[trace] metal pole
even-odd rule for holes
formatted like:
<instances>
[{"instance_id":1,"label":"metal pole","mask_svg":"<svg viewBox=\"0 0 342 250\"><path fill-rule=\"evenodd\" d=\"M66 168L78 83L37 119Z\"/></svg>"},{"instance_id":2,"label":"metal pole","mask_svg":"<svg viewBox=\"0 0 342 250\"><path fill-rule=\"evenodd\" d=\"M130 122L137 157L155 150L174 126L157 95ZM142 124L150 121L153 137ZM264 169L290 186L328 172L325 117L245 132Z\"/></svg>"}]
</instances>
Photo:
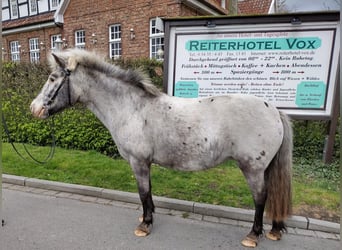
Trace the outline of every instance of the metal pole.
<instances>
[{"instance_id":1,"label":"metal pole","mask_svg":"<svg viewBox=\"0 0 342 250\"><path fill-rule=\"evenodd\" d=\"M337 128L339 114L340 102L340 73L338 69L337 77L337 81L334 99L333 102L332 118L331 119L328 123L328 128L327 135L326 135L324 148L323 155L323 163L328 164L332 163L332 159L334 146L335 136Z\"/></svg>"}]
</instances>

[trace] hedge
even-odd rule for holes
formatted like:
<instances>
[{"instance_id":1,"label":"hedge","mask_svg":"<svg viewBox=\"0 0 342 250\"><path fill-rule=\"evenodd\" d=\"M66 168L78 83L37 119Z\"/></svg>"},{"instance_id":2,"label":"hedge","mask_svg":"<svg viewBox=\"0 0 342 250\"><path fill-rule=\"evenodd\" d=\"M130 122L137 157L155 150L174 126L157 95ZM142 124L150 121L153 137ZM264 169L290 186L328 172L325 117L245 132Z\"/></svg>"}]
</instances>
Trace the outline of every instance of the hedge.
<instances>
[{"instance_id":1,"label":"hedge","mask_svg":"<svg viewBox=\"0 0 342 250\"><path fill-rule=\"evenodd\" d=\"M37 94L49 75L49 69L46 64L10 63L4 63L2 69L3 84L2 89L3 98L2 105L2 109L10 135L15 142L20 142L43 146L52 144L52 135L54 135L57 146L69 149L91 150L95 150L112 157L120 157L116 146L107 130L93 114L85 108L79 105L67 110L49 119L41 121L32 117L29 108L30 103ZM309 159L321 159L324 145L326 127L327 125L325 121L293 121L294 127L294 156ZM125 68L131 67L136 68L141 68L149 74L154 84L161 88L162 86L162 63L156 60L142 59L136 60L122 60L113 62ZM340 139L338 132L335 139L334 156L336 160L339 157ZM3 141L8 142L8 137L3 130L2 135Z\"/></svg>"}]
</instances>

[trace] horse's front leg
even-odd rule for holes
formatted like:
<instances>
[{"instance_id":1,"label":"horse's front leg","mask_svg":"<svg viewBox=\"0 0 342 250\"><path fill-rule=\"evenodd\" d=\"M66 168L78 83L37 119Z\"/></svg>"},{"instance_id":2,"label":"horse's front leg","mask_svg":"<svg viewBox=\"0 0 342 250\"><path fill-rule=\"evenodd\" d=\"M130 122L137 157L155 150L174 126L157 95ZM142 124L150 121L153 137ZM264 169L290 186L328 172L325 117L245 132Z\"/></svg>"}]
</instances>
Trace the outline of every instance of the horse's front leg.
<instances>
[{"instance_id":1,"label":"horse's front leg","mask_svg":"<svg viewBox=\"0 0 342 250\"><path fill-rule=\"evenodd\" d=\"M151 232L153 220L154 205L153 203L151 191L150 170L150 165L143 161L131 160L130 163L135 175L137 181L139 194L140 198L143 208L143 213L142 220L139 226L135 230L135 235L141 237L147 236Z\"/></svg>"}]
</instances>

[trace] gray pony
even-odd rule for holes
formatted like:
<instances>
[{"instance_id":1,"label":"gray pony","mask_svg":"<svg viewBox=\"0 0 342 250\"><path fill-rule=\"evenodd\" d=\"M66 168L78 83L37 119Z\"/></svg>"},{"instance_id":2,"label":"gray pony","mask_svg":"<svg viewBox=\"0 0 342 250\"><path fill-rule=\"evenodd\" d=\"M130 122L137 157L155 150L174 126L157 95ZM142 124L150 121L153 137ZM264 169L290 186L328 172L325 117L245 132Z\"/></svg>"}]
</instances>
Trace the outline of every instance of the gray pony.
<instances>
[{"instance_id":1,"label":"gray pony","mask_svg":"<svg viewBox=\"0 0 342 250\"><path fill-rule=\"evenodd\" d=\"M150 83L150 79L143 73L133 70L124 70L104 61L93 53L82 50L73 49L52 54L51 65L52 72L41 91L31 104L32 115L44 119L77 103L81 103L91 110L110 132L122 157L128 161L135 175L143 208L142 221L135 231L136 236L147 236L151 231L154 208L151 192L150 167L152 163L184 171L196 171L211 168L229 159L236 160L250 187L255 205L255 217L251 232L241 241L244 246L255 247L263 233L263 217L265 206L268 217L272 220L272 229L265 236L272 240L279 240L286 229L284 221L291 213L292 130L288 117L268 103L254 96L237 94L207 98L191 99L172 97L161 92Z\"/></svg>"}]
</instances>

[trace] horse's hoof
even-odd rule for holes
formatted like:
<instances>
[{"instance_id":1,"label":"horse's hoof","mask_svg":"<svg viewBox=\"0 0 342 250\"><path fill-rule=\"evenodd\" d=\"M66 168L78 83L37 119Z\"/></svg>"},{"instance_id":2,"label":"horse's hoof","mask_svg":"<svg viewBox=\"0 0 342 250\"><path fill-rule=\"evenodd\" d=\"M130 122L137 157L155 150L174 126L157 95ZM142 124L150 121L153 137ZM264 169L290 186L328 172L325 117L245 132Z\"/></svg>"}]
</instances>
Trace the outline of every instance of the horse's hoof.
<instances>
[{"instance_id":1,"label":"horse's hoof","mask_svg":"<svg viewBox=\"0 0 342 250\"><path fill-rule=\"evenodd\" d=\"M150 234L152 228L152 224L148 225L145 223L141 223L135 230L134 232L136 236L141 237L145 237Z\"/></svg>"},{"instance_id":2,"label":"horse's hoof","mask_svg":"<svg viewBox=\"0 0 342 250\"><path fill-rule=\"evenodd\" d=\"M146 237L149 233L150 232L146 232L138 228L134 230L134 232L137 237Z\"/></svg>"},{"instance_id":3,"label":"horse's hoof","mask_svg":"<svg viewBox=\"0 0 342 250\"><path fill-rule=\"evenodd\" d=\"M281 236L281 232L277 232L271 231L265 235L267 236L266 237L271 240L274 241L278 241L280 240L282 235Z\"/></svg>"},{"instance_id":4,"label":"horse's hoof","mask_svg":"<svg viewBox=\"0 0 342 250\"><path fill-rule=\"evenodd\" d=\"M242 240L241 244L246 247L253 248L255 248L257 245L258 241L255 237L255 240L253 236L253 238L247 236L244 240Z\"/></svg>"}]
</instances>

